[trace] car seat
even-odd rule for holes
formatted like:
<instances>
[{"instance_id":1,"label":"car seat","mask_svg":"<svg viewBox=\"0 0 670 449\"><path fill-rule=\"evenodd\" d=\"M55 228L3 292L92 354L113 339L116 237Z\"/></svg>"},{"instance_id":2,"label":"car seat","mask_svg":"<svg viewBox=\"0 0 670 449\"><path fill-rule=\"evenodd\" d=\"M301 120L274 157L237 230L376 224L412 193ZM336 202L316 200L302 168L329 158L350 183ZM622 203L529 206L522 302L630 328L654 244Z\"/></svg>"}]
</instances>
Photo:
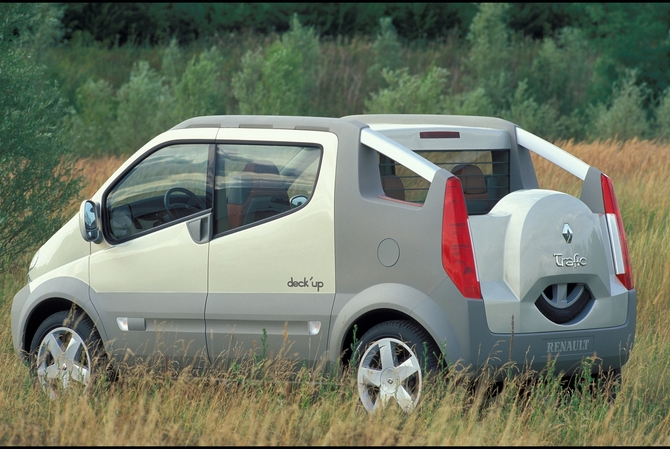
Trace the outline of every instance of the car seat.
<instances>
[{"instance_id":1,"label":"car seat","mask_svg":"<svg viewBox=\"0 0 670 449\"><path fill-rule=\"evenodd\" d=\"M289 202L287 190L282 181L277 167L270 161L248 162L242 173L233 176L228 195L228 217L231 229L270 217L279 213L289 210Z\"/></svg>"},{"instance_id":2,"label":"car seat","mask_svg":"<svg viewBox=\"0 0 670 449\"><path fill-rule=\"evenodd\" d=\"M460 179L466 204L467 210L469 214L484 214L489 212L492 206L488 192L486 179L482 171L478 166L470 164L460 164L453 168L452 173Z\"/></svg>"}]
</instances>

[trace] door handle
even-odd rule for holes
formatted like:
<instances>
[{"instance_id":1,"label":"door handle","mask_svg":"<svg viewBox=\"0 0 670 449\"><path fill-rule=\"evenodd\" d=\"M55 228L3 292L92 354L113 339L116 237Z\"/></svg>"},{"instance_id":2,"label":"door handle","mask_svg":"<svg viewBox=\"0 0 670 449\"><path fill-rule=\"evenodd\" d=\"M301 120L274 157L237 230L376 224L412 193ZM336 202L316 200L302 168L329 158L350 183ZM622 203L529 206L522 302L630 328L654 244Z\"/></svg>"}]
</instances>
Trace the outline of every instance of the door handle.
<instances>
[{"instance_id":1,"label":"door handle","mask_svg":"<svg viewBox=\"0 0 670 449\"><path fill-rule=\"evenodd\" d=\"M192 239L195 243L200 244L208 243L211 239L212 235L212 215L210 211L209 213L202 215L187 222L187 228Z\"/></svg>"}]
</instances>

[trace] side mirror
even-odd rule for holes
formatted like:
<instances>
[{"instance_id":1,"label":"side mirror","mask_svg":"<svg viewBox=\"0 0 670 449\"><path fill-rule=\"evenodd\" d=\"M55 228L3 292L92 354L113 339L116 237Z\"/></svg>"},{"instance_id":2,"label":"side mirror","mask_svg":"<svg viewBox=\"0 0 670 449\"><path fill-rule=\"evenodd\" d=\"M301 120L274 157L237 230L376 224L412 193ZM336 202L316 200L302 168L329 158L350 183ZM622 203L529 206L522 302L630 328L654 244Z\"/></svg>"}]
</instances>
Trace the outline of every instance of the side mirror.
<instances>
[{"instance_id":1,"label":"side mirror","mask_svg":"<svg viewBox=\"0 0 670 449\"><path fill-rule=\"evenodd\" d=\"M81 234L85 241L96 243L100 243L102 240L102 233L99 227L99 206L91 200L85 200L81 205L79 215L79 222Z\"/></svg>"}]
</instances>

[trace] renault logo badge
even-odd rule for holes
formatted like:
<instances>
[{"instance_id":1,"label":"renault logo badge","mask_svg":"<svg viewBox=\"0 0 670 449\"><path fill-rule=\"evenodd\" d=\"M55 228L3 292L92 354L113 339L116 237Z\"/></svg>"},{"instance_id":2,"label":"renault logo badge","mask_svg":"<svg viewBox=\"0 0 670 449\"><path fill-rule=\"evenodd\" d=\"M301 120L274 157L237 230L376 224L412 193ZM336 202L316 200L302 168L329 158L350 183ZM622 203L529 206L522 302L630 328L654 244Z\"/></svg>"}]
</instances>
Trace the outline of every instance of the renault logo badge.
<instances>
[{"instance_id":1,"label":"renault logo badge","mask_svg":"<svg viewBox=\"0 0 670 449\"><path fill-rule=\"evenodd\" d=\"M566 243L570 244L572 241L573 236L573 232L571 228L568 223L564 223L562 231L562 234L566 242Z\"/></svg>"}]
</instances>

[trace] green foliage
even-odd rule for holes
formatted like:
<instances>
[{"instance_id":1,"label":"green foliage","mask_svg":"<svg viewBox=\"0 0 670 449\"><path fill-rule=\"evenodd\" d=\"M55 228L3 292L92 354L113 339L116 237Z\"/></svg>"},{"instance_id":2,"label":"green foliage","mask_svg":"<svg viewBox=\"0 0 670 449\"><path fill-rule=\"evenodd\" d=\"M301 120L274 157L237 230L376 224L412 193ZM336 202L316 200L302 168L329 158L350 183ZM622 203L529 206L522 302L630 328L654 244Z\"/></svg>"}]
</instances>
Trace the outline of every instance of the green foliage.
<instances>
[{"instance_id":1,"label":"green foliage","mask_svg":"<svg viewBox=\"0 0 670 449\"><path fill-rule=\"evenodd\" d=\"M638 72L634 70L626 70L619 81L613 86L612 101L610 105L599 104L592 108L593 138L627 140L635 137L642 138L647 138L651 136L651 128L644 105L649 93L645 83L637 85Z\"/></svg>"},{"instance_id":2,"label":"green foliage","mask_svg":"<svg viewBox=\"0 0 670 449\"><path fill-rule=\"evenodd\" d=\"M663 139L670 139L670 87L663 92L655 112L656 124L657 132L657 136Z\"/></svg>"},{"instance_id":3,"label":"green foliage","mask_svg":"<svg viewBox=\"0 0 670 449\"><path fill-rule=\"evenodd\" d=\"M291 51L299 52L301 56L300 62L296 69L295 76L302 82L304 95L306 93L308 100L311 96L316 95L318 70L320 63L320 46L319 37L313 27L307 27L302 25L297 15L295 13L289 22L290 28L288 32L283 34L281 38L281 42L284 47ZM309 99L307 103L312 102Z\"/></svg>"},{"instance_id":4,"label":"green foliage","mask_svg":"<svg viewBox=\"0 0 670 449\"><path fill-rule=\"evenodd\" d=\"M374 62L367 72L373 76L380 76L382 69L397 70L401 67L401 52L402 48L396 31L392 22L392 18L388 17L384 17L379 20L380 26L380 30L373 45L374 57Z\"/></svg>"},{"instance_id":5,"label":"green foliage","mask_svg":"<svg viewBox=\"0 0 670 449\"><path fill-rule=\"evenodd\" d=\"M466 39L471 45L470 53L466 63L467 68L472 72L469 81L470 88L483 87L495 108L502 108L508 96L511 70L511 62L510 31L505 22L510 5L506 3L481 3L477 14L473 20Z\"/></svg>"},{"instance_id":6,"label":"green foliage","mask_svg":"<svg viewBox=\"0 0 670 449\"><path fill-rule=\"evenodd\" d=\"M534 39L543 39L550 38L562 29L577 23L584 15L582 4L555 2L548 2L544 3L511 3L509 24L510 28Z\"/></svg>"},{"instance_id":7,"label":"green foliage","mask_svg":"<svg viewBox=\"0 0 670 449\"><path fill-rule=\"evenodd\" d=\"M67 135L62 132L62 119L66 114L66 106L56 85L44 81L44 68L36 65L32 53L22 44L31 44L31 31L40 36L40 5L29 3L0 4L0 143L0 248L0 265L4 268L11 267L24 252L44 242L66 220L64 214L70 201L79 191L81 180L68 153Z\"/></svg>"},{"instance_id":8,"label":"green foliage","mask_svg":"<svg viewBox=\"0 0 670 449\"><path fill-rule=\"evenodd\" d=\"M591 44L604 58L598 68L602 82L593 92L602 95L593 97L593 102L604 102L612 84L618 80L620 69L625 68L638 70L640 80L654 92L659 93L669 86L670 79L666 68L670 65L670 39L668 39L668 21L670 17L670 4L666 3L614 3L585 3L581 6L584 13L580 26L593 37Z\"/></svg>"},{"instance_id":9,"label":"green foliage","mask_svg":"<svg viewBox=\"0 0 670 449\"><path fill-rule=\"evenodd\" d=\"M77 139L76 149L80 155L125 154L132 153L153 137L185 119L199 115L225 114L226 82L221 75L224 60L217 48L213 47L192 56L188 63L182 64L184 54L174 39L163 52L161 72L152 69L148 61L142 60L135 63L127 80L116 90L108 81L90 79L77 89L75 106L78 112L69 117L68 126Z\"/></svg>"},{"instance_id":10,"label":"green foliage","mask_svg":"<svg viewBox=\"0 0 670 449\"><path fill-rule=\"evenodd\" d=\"M134 65L130 75L130 80L118 90L117 97L118 105L116 122L113 128L113 139L114 147L118 153L124 154L133 153L152 138L176 124L174 95L164 83L164 78L148 65L148 61L140 61Z\"/></svg>"},{"instance_id":11,"label":"green foliage","mask_svg":"<svg viewBox=\"0 0 670 449\"><path fill-rule=\"evenodd\" d=\"M539 136L549 140L555 140L563 135L563 126L558 111L547 104L538 104L532 96L529 96L527 85L527 80L520 82L511 100L509 109L501 112L500 116Z\"/></svg>"},{"instance_id":12,"label":"green foliage","mask_svg":"<svg viewBox=\"0 0 670 449\"><path fill-rule=\"evenodd\" d=\"M239 110L241 114L250 114L254 111L262 111L267 107L265 103L265 90L269 88L264 85L263 74L265 64L262 48L254 51L248 51L242 58L240 71L233 76L232 81L233 94L239 103Z\"/></svg>"},{"instance_id":13,"label":"green foliage","mask_svg":"<svg viewBox=\"0 0 670 449\"><path fill-rule=\"evenodd\" d=\"M220 76L219 68L223 66L224 62L215 46L190 59L179 81L174 87L174 93L176 100L176 117L178 122L196 116L221 114L225 113L225 107L223 103L224 89L223 81Z\"/></svg>"},{"instance_id":14,"label":"green foliage","mask_svg":"<svg viewBox=\"0 0 670 449\"><path fill-rule=\"evenodd\" d=\"M373 93L366 103L366 113L377 114L391 113L402 114L439 114L442 110L446 92L449 73L445 68L432 67L422 75L410 75L408 68L403 68L396 71L385 69L381 72L389 87L382 89L378 93Z\"/></svg>"},{"instance_id":15,"label":"green foliage","mask_svg":"<svg viewBox=\"0 0 670 449\"><path fill-rule=\"evenodd\" d=\"M233 92L239 104L241 114L289 115L308 115L313 112L311 106L313 98L316 94L318 61L320 55L318 38L312 28L303 27L295 15L291 22L291 30L266 48L248 52L242 59L241 70L232 77Z\"/></svg>"},{"instance_id":16,"label":"green foliage","mask_svg":"<svg viewBox=\"0 0 670 449\"><path fill-rule=\"evenodd\" d=\"M579 29L571 28L564 28L558 34L557 39L547 38L543 39L539 50L532 63L531 71L528 81L528 89L538 102L542 103L549 102L555 105L561 114L568 115L575 109L583 105L585 101L587 81L592 78L593 67L596 57L584 35Z\"/></svg>"},{"instance_id":17,"label":"green foliage","mask_svg":"<svg viewBox=\"0 0 670 449\"><path fill-rule=\"evenodd\" d=\"M109 46L131 44L162 44L175 37L182 45L191 43L199 39L208 39L229 33L251 30L265 34L275 32L284 33L289 27L290 18L296 13L302 22L317 29L322 36L334 37L343 36L350 38L354 36L375 33L380 17L391 17L400 26L402 37L412 40L427 40L438 39L453 29L466 30L476 11L476 4L470 3L295 3L213 3L120 3L67 3L63 24L67 32L64 37L69 40L74 33L85 31L97 41L104 42Z\"/></svg>"},{"instance_id":18,"label":"green foliage","mask_svg":"<svg viewBox=\"0 0 670 449\"><path fill-rule=\"evenodd\" d=\"M113 146L111 126L115 123L115 113L117 106L114 89L107 81L90 79L78 88L76 94L76 108L81 113L68 116L68 123L75 139L74 145L79 154L94 155L100 156L116 152L116 148Z\"/></svg>"},{"instance_id":19,"label":"green foliage","mask_svg":"<svg viewBox=\"0 0 670 449\"><path fill-rule=\"evenodd\" d=\"M443 114L462 115L468 115L491 116L496 114L493 106L484 89L480 87L473 90L461 93L448 95L445 97L442 112Z\"/></svg>"},{"instance_id":20,"label":"green foliage","mask_svg":"<svg viewBox=\"0 0 670 449\"><path fill-rule=\"evenodd\" d=\"M190 46L181 45L176 37L156 48L129 45L107 49L79 34L80 39L67 46L49 47L43 53L50 65L53 77L65 83L64 92L77 108L69 120L71 131L80 136L75 149L82 154L95 154L99 151L127 154L160 132L188 117L207 114L273 114L338 116L373 111L415 111L446 114L505 116L549 139L584 139L596 134L608 136L607 125L625 104L623 97L614 101L610 71L623 72L627 67L614 53L605 51L602 39L595 47L592 33L598 30L612 30L617 19L593 13L605 7L574 4L565 7L483 3L462 7L472 13L467 38L459 41L452 33L446 42L437 41L428 46L405 41L395 27L406 22L397 14L410 11L413 18L435 15L435 7L422 4L360 7L353 4L327 6L334 16L325 26L340 26L348 20L367 21L381 10L389 12L368 29L376 34L372 41L363 37L320 41L315 28L303 26L300 17L307 17L311 23L318 19L310 6L296 6L293 16L282 13L289 30L281 35L231 34ZM640 104L649 117L657 116L653 123L640 113L638 122L629 121L626 126L653 138L653 132L663 133L662 91L645 83L645 73L638 71L638 78L646 88ZM541 40L521 39L508 24L518 29L520 20L530 26L536 13L541 17L600 17L604 25L555 28L560 21L552 22L548 28L530 33L543 36ZM249 20L257 11L259 23L270 19L272 5L214 4L199 7L237 15L224 20ZM206 21L195 6L183 5L175 8L185 15L194 14ZM146 61L146 70L140 74L137 61ZM351 17L352 12L365 10L365 17ZM440 76L434 67L442 67L446 72ZM402 61L412 61L404 70ZM514 16L522 8L523 18Z\"/></svg>"},{"instance_id":21,"label":"green foliage","mask_svg":"<svg viewBox=\"0 0 670 449\"><path fill-rule=\"evenodd\" d=\"M183 70L180 68L183 64L183 53L178 43L177 39L172 39L163 52L161 59L161 68L163 75L168 83L173 86L177 84Z\"/></svg>"},{"instance_id":22,"label":"green foliage","mask_svg":"<svg viewBox=\"0 0 670 449\"><path fill-rule=\"evenodd\" d=\"M29 20L31 22L24 37L23 44L28 46L33 54L39 57L40 52L59 43L64 35L64 31L62 25L62 18L64 14L64 8L61 4L55 3L39 3L33 11Z\"/></svg>"}]
</instances>

